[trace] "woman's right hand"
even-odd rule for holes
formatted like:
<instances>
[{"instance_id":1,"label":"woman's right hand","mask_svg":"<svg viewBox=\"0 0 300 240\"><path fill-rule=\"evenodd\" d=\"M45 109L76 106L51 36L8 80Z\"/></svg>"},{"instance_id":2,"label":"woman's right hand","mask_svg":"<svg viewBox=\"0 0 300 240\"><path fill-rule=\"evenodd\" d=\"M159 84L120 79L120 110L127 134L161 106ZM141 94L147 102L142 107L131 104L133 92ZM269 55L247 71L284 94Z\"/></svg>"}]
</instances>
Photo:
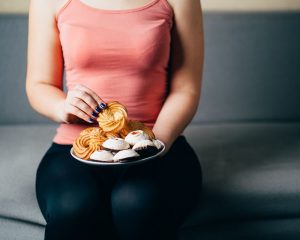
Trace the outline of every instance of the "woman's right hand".
<instances>
[{"instance_id":1,"label":"woman's right hand","mask_svg":"<svg viewBox=\"0 0 300 240\"><path fill-rule=\"evenodd\" d=\"M82 85L78 84L72 89L68 91L66 98L61 104L60 109L59 117L63 123L77 123L84 122L93 123L95 122L99 112L103 109L107 107L106 103L92 90Z\"/></svg>"}]
</instances>

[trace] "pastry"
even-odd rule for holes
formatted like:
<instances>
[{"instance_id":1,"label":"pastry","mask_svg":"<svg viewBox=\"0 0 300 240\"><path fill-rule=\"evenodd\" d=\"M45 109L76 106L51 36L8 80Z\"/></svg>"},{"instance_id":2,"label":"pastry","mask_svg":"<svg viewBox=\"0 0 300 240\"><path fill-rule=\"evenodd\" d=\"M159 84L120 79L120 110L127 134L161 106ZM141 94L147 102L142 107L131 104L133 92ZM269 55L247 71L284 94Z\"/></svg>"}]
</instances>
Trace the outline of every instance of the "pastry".
<instances>
[{"instance_id":1,"label":"pastry","mask_svg":"<svg viewBox=\"0 0 300 240\"><path fill-rule=\"evenodd\" d=\"M158 150L162 149L163 145L162 144L159 140L155 139L152 140L152 141L154 145L155 145Z\"/></svg>"},{"instance_id":2,"label":"pastry","mask_svg":"<svg viewBox=\"0 0 300 240\"><path fill-rule=\"evenodd\" d=\"M127 120L127 110L123 105L116 101L112 101L107 104L107 108L103 109L102 112L100 112L98 117L97 120L101 129L103 129L103 131L108 132L118 133L126 126Z\"/></svg>"},{"instance_id":3,"label":"pastry","mask_svg":"<svg viewBox=\"0 0 300 240\"><path fill-rule=\"evenodd\" d=\"M132 149L128 149L126 150L122 150L118 152L114 155L113 160L116 162L125 162L137 160L139 158L139 154L133 150Z\"/></svg>"},{"instance_id":4,"label":"pastry","mask_svg":"<svg viewBox=\"0 0 300 240\"><path fill-rule=\"evenodd\" d=\"M89 159L90 156L94 151L102 149L101 148L101 146L103 142L103 139L100 138L96 135L82 134L77 138L73 144L73 147L75 155L80 158L85 159Z\"/></svg>"},{"instance_id":5,"label":"pastry","mask_svg":"<svg viewBox=\"0 0 300 240\"><path fill-rule=\"evenodd\" d=\"M123 127L119 133L120 137L125 139L125 138L131 131L132 130L128 127L128 123L124 128Z\"/></svg>"},{"instance_id":6,"label":"pastry","mask_svg":"<svg viewBox=\"0 0 300 240\"><path fill-rule=\"evenodd\" d=\"M94 152L93 152L90 157L90 159L104 162L113 162L113 155L110 151L104 150L98 150Z\"/></svg>"},{"instance_id":7,"label":"pastry","mask_svg":"<svg viewBox=\"0 0 300 240\"><path fill-rule=\"evenodd\" d=\"M104 132L105 133L103 135L107 138L118 138L121 136L119 134L111 132Z\"/></svg>"},{"instance_id":8,"label":"pastry","mask_svg":"<svg viewBox=\"0 0 300 240\"><path fill-rule=\"evenodd\" d=\"M85 129L80 132L80 135L96 135L94 134L98 135L97 134L101 135L102 133L101 129L98 127L89 127Z\"/></svg>"},{"instance_id":9,"label":"pastry","mask_svg":"<svg viewBox=\"0 0 300 240\"><path fill-rule=\"evenodd\" d=\"M75 155L80 158L86 160L90 158L97 161L112 161L112 155L121 152L116 158L125 158L136 159L138 153L129 148L135 145L135 149L145 156L154 154L162 147L159 142L152 141L150 140L155 140L155 136L152 130L140 121L130 120L127 119L128 115L126 107L116 101L107 102L107 107L100 112L97 119L99 127L90 127L83 130L75 140L73 144L73 150ZM127 150L129 151L122 152L122 151Z\"/></svg>"},{"instance_id":10,"label":"pastry","mask_svg":"<svg viewBox=\"0 0 300 240\"><path fill-rule=\"evenodd\" d=\"M128 123L128 127L131 131L140 130L144 131L149 137L151 140L154 139L155 139L155 135L151 129L141 122L139 121L129 120Z\"/></svg>"},{"instance_id":11,"label":"pastry","mask_svg":"<svg viewBox=\"0 0 300 240\"><path fill-rule=\"evenodd\" d=\"M130 148L129 142L128 144L124 139L120 138L108 138L110 139L105 140L102 145L103 149L114 152L119 152L117 151L124 150Z\"/></svg>"},{"instance_id":12,"label":"pastry","mask_svg":"<svg viewBox=\"0 0 300 240\"><path fill-rule=\"evenodd\" d=\"M152 156L159 152L158 148L157 148L151 140L142 140L138 142L131 148L138 153L143 157L147 157Z\"/></svg>"},{"instance_id":13,"label":"pastry","mask_svg":"<svg viewBox=\"0 0 300 240\"><path fill-rule=\"evenodd\" d=\"M125 141L129 143L129 144L133 146L133 145L142 140L148 140L149 138L149 137L144 131L140 130L134 130L136 131L129 132L125 138Z\"/></svg>"}]
</instances>

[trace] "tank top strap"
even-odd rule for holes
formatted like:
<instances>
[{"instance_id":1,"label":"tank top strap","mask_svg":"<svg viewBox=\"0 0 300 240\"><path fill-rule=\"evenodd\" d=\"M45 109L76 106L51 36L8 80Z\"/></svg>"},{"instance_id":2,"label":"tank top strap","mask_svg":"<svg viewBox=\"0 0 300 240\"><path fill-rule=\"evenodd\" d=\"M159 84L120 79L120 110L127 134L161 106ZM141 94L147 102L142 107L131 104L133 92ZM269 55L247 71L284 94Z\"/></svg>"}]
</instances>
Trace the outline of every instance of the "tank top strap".
<instances>
[{"instance_id":1,"label":"tank top strap","mask_svg":"<svg viewBox=\"0 0 300 240\"><path fill-rule=\"evenodd\" d=\"M58 19L58 17L62 11L66 8L67 8L68 5L73 1L80 1L78 0L68 0L63 4L64 5L60 7L60 9L56 12L55 16L56 22Z\"/></svg>"}]
</instances>

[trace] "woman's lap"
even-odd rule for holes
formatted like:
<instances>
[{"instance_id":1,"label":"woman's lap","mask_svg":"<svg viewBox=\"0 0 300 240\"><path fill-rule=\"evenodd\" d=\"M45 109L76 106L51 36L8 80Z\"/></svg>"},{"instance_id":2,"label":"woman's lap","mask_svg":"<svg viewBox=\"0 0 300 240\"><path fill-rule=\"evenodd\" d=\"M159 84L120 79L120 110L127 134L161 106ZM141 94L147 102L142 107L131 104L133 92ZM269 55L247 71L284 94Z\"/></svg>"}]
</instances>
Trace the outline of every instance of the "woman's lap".
<instances>
[{"instance_id":1,"label":"woman's lap","mask_svg":"<svg viewBox=\"0 0 300 240\"><path fill-rule=\"evenodd\" d=\"M168 199L168 202L173 211L178 225L182 224L184 220L189 213L196 205L200 196L200 192L202 184L202 172L200 163L196 153L184 137L181 137L175 142L165 157L158 162L158 173L161 190L165 195L165 199Z\"/></svg>"},{"instance_id":2,"label":"woman's lap","mask_svg":"<svg viewBox=\"0 0 300 240\"><path fill-rule=\"evenodd\" d=\"M60 233L61 239L68 239L70 235L74 240L74 236L72 232L76 233L76 239L82 239L83 235L95 231L98 224L103 226L103 231L109 231L110 223L109 199L107 197L108 190L106 185L96 179L90 166L82 164L73 160L70 156L69 151L66 151L67 146L59 146L54 144L45 155L38 167L36 177L36 192L39 205L43 215L47 223L46 232L45 234L47 239L59 239L57 234ZM76 230L80 227L80 231Z\"/></svg>"},{"instance_id":3,"label":"woman's lap","mask_svg":"<svg viewBox=\"0 0 300 240\"><path fill-rule=\"evenodd\" d=\"M133 165L127 168L123 173L121 177L117 180L115 188L119 185L126 187L132 182L136 185L141 185L142 183L151 190L152 189L157 189L156 195L158 196L165 208L168 208L169 213L173 215L176 226L180 225L191 209L197 204L199 197L202 184L202 172L199 160L195 152L187 141L185 137L179 137L166 155L153 161L138 165Z\"/></svg>"},{"instance_id":4,"label":"woman's lap","mask_svg":"<svg viewBox=\"0 0 300 240\"><path fill-rule=\"evenodd\" d=\"M145 231L154 231L156 225L148 221L155 221L160 227L159 221L166 221L170 222L170 228L179 226L196 203L198 198L201 186L201 168L196 155L184 137L179 137L165 156L139 165L129 165L125 167L97 167L76 161L69 154L70 146L56 145L50 148L39 165L36 178L36 189L37 197L40 207L47 222L55 217L62 218L67 216L60 216L60 211L68 212L71 216L72 211L86 213L86 217L96 219L106 224L111 224L113 220L121 235L132 234L130 227L134 229L145 227ZM92 216L97 214L102 216ZM151 228L146 228L150 224ZM106 230L110 227L105 226Z\"/></svg>"}]
</instances>

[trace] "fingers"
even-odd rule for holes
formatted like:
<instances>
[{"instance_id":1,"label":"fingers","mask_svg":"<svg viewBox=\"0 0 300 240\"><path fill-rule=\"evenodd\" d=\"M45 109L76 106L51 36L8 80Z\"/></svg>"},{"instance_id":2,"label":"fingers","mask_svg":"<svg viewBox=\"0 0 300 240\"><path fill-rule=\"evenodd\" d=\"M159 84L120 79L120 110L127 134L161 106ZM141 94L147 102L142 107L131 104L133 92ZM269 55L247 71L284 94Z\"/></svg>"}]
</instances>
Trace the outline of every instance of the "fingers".
<instances>
[{"instance_id":1,"label":"fingers","mask_svg":"<svg viewBox=\"0 0 300 240\"><path fill-rule=\"evenodd\" d=\"M107 107L106 104L103 99L100 98L95 92L88 88L80 84L77 84L74 89L78 91L86 97L87 95L92 98L92 99L96 105L90 106L94 109L99 112L103 109ZM86 100L89 101L89 99ZM89 104L88 101L87 103ZM96 108L98 107L99 109Z\"/></svg>"},{"instance_id":2,"label":"fingers","mask_svg":"<svg viewBox=\"0 0 300 240\"><path fill-rule=\"evenodd\" d=\"M98 115L102 110L103 109L107 107L107 106L103 100L94 92L90 89L82 85L76 85L73 89L68 92L65 104L65 111L67 114L71 114L87 122L91 123L95 122Z\"/></svg>"},{"instance_id":3,"label":"fingers","mask_svg":"<svg viewBox=\"0 0 300 240\"><path fill-rule=\"evenodd\" d=\"M83 112L87 115L92 119L96 118L97 116L98 118L98 112L94 110L92 109L94 108L91 108L90 104L87 104L86 101L80 98L74 97L72 100L71 105L77 108Z\"/></svg>"},{"instance_id":4,"label":"fingers","mask_svg":"<svg viewBox=\"0 0 300 240\"><path fill-rule=\"evenodd\" d=\"M78 117L78 118L90 123L93 123L94 121L87 113L83 111L79 108L75 106L71 105L69 105L66 107L66 111L70 114L74 115L74 116Z\"/></svg>"},{"instance_id":5,"label":"fingers","mask_svg":"<svg viewBox=\"0 0 300 240\"><path fill-rule=\"evenodd\" d=\"M98 108L98 103L88 94L87 93L80 90L75 90L72 97L71 104L83 110L88 114L91 114L96 111L97 112L99 112L97 106Z\"/></svg>"}]
</instances>

